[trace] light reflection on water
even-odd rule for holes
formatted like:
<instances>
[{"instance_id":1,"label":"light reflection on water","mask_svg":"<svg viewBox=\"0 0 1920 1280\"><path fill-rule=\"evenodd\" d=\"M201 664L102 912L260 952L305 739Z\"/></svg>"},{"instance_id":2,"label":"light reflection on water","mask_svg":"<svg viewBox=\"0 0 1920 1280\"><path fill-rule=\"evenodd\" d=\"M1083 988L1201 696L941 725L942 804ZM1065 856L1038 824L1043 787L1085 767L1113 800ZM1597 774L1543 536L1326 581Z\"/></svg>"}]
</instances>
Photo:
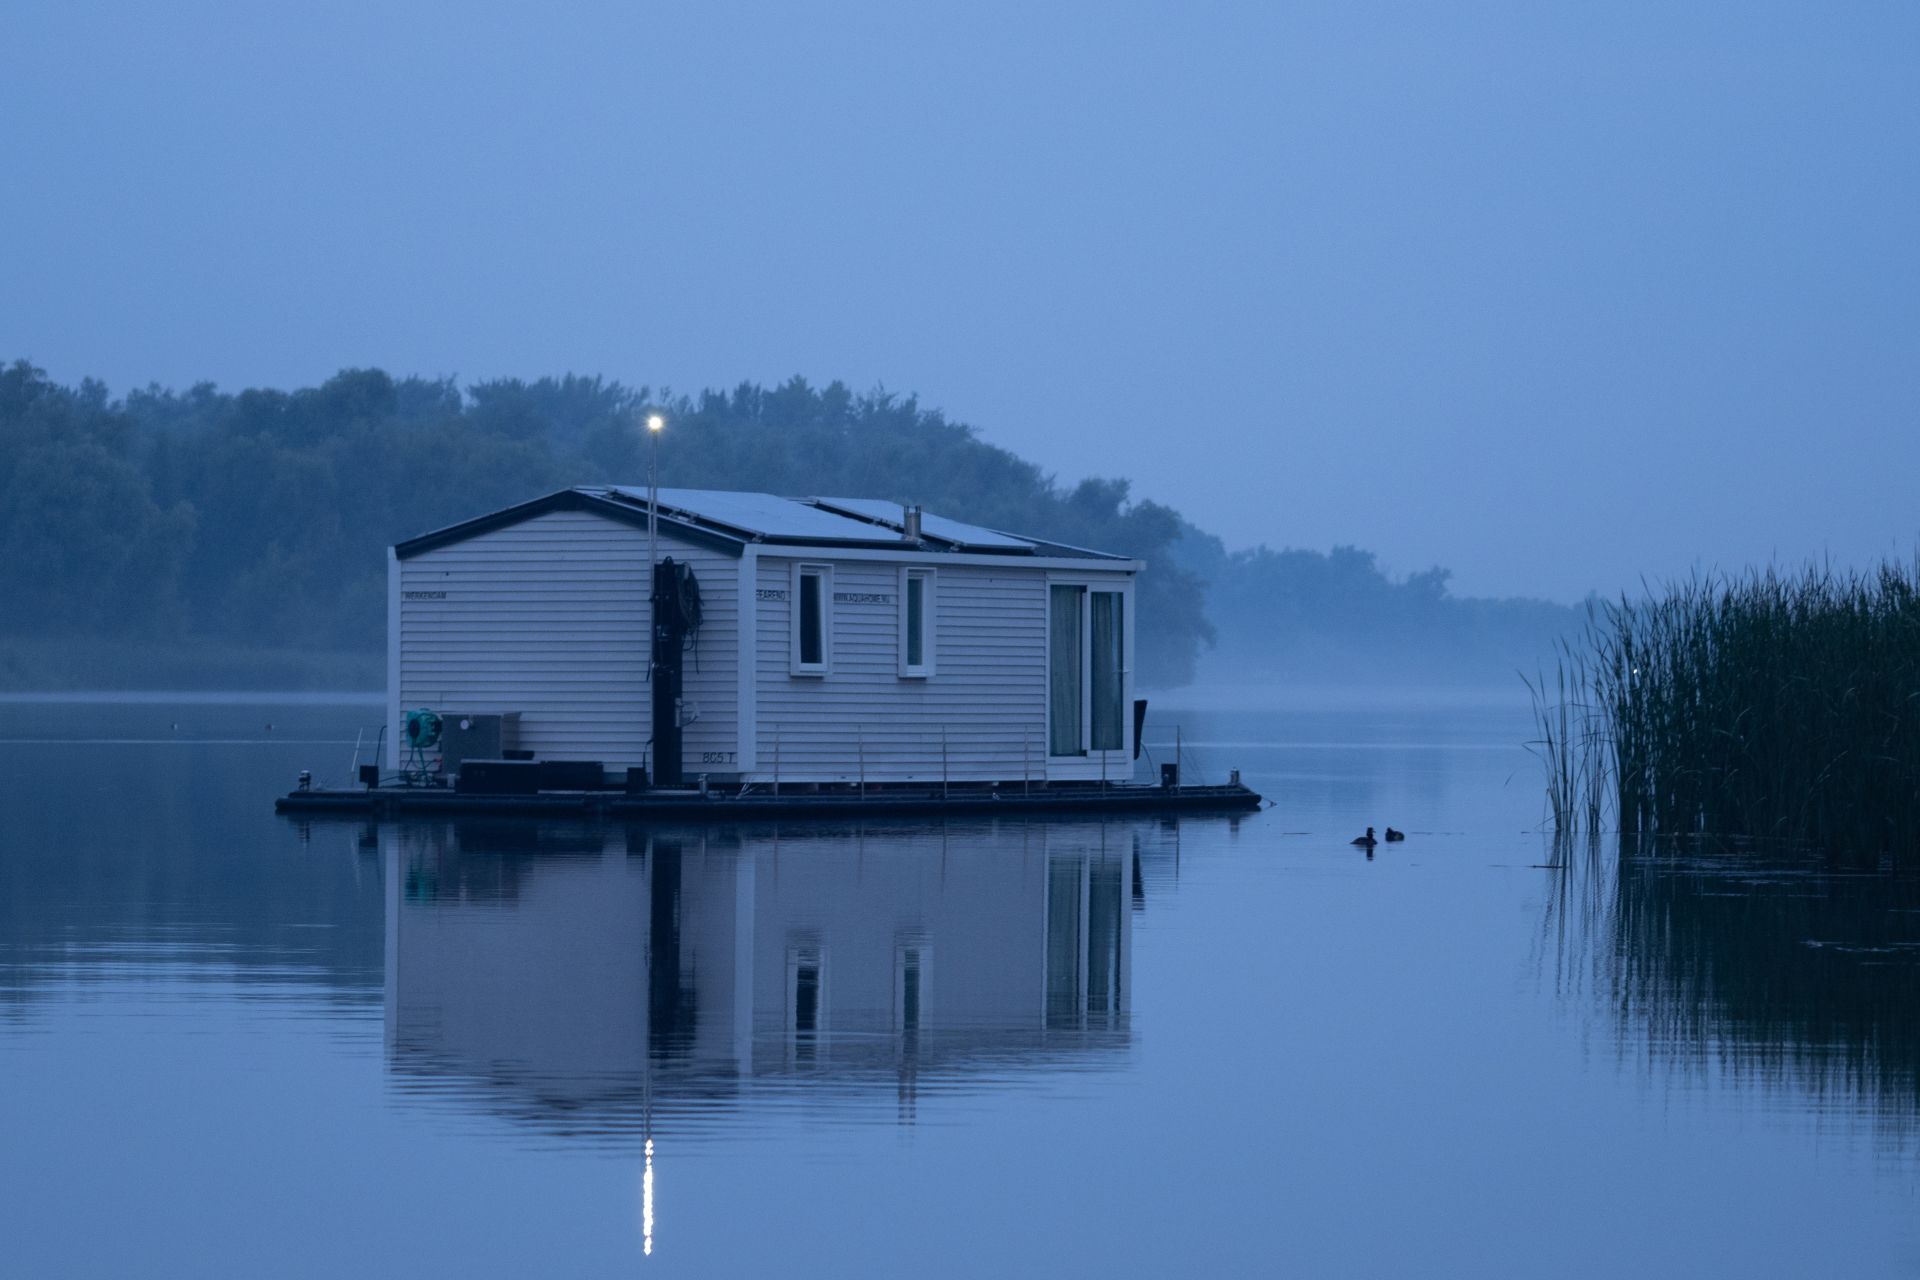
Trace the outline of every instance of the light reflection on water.
<instances>
[{"instance_id":1,"label":"light reflection on water","mask_svg":"<svg viewBox=\"0 0 1920 1280\"><path fill-rule=\"evenodd\" d=\"M345 1269L491 1274L980 1272L1321 1274L1890 1273L1920 1257L1910 1221L1920 1100L1920 895L1885 872L1664 848L1551 862L1524 709L1456 701L1184 715L1189 772L1237 768L1278 807L1248 819L658 830L485 823L289 823L266 803L301 768L343 773L365 705L0 704L0 1131L0 1227L14 1274L336 1274ZM1346 839L1389 822L1414 836L1366 861Z\"/></svg>"}]
</instances>

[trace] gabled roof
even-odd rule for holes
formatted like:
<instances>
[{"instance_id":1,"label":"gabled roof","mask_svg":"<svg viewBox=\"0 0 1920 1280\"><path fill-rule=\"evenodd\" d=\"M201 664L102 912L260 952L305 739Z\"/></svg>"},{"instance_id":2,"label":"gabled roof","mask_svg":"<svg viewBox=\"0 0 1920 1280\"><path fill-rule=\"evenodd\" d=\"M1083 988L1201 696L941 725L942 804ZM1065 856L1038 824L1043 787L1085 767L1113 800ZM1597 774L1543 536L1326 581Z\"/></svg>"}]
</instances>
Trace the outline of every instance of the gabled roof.
<instances>
[{"instance_id":1,"label":"gabled roof","mask_svg":"<svg viewBox=\"0 0 1920 1280\"><path fill-rule=\"evenodd\" d=\"M793 499L757 492L659 488L659 527L674 538L739 556L747 545L901 549L905 544L905 511L899 504L877 499L821 498ZM644 486L578 486L397 543L394 554L401 560L556 510L585 510L643 529L647 521L647 492ZM923 513L917 551L952 554L1062 557L1126 562L1128 558L1006 533Z\"/></svg>"}]
</instances>

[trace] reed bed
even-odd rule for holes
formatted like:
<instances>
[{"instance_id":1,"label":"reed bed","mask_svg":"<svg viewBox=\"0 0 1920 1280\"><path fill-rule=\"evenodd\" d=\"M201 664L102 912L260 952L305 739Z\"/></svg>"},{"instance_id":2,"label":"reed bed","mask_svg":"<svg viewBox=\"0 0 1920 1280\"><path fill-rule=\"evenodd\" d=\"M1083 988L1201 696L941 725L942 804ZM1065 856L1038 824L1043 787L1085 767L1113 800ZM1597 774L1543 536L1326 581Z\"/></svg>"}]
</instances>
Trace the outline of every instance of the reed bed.
<instances>
[{"instance_id":1,"label":"reed bed","mask_svg":"<svg viewBox=\"0 0 1920 1280\"><path fill-rule=\"evenodd\" d=\"M1707 835L1787 840L1837 855L1910 859L1920 852L1920 566L1885 565L1864 574L1814 567L1790 575L1773 570L1692 580L1647 598L1600 605L1591 612L1584 642L1564 647L1553 683L1530 681L1542 740L1534 745L1548 771L1548 809L1556 834L1596 830L1609 820L1633 835Z\"/></svg>"}]
</instances>

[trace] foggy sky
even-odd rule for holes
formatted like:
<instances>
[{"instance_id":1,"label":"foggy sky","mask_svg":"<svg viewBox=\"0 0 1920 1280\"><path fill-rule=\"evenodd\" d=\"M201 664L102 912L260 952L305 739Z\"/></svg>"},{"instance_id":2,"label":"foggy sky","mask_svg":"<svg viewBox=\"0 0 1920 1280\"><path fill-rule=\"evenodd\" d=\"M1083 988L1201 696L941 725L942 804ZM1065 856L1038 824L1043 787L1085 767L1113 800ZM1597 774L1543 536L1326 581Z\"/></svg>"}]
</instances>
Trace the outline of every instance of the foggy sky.
<instances>
[{"instance_id":1,"label":"foggy sky","mask_svg":"<svg viewBox=\"0 0 1920 1280\"><path fill-rule=\"evenodd\" d=\"M351 365L464 379L580 371L687 390L793 375L908 391L1061 475L1121 474L1236 545L1359 543L1399 571L1448 564L1458 592L1574 598L1704 566L1911 553L1920 530L1920 9L1910 4L959 4L425 6L14 3L6 6L0 103L0 358L28 357L65 382L304 386Z\"/></svg>"}]
</instances>

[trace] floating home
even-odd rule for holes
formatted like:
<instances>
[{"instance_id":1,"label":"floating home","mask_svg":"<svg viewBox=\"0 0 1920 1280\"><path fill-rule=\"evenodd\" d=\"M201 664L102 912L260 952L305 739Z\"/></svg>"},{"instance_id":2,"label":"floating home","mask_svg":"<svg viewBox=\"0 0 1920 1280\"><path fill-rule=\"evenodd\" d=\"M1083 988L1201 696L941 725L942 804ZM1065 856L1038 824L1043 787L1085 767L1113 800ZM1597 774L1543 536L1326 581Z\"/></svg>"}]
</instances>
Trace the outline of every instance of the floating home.
<instances>
[{"instance_id":1,"label":"floating home","mask_svg":"<svg viewBox=\"0 0 1920 1280\"><path fill-rule=\"evenodd\" d=\"M645 489L573 488L396 545L390 565L389 739L403 768L405 710L424 706L454 716L502 712L516 717L517 748L543 759L594 762L615 773L645 767L663 782L706 775L712 785L1126 780L1131 777L1135 560L1002 533L879 501L674 489L659 490L658 556L682 568L667 607L691 612L679 653L678 698L660 699L659 720L679 732L679 760L661 758L671 735L655 733L659 669L652 656Z\"/></svg>"},{"instance_id":2,"label":"floating home","mask_svg":"<svg viewBox=\"0 0 1920 1280\"><path fill-rule=\"evenodd\" d=\"M543 793L619 788L657 808L688 788L709 799L819 796L894 806L936 793L941 804L1017 796L1038 806L1082 806L1089 785L1103 792L1133 782L1141 717L1134 690L1136 559L981 527L871 498L789 498L750 492L661 489L653 511L644 487L574 487L396 544L390 556L386 775L359 792L296 792L282 809L382 806L404 787L404 808L436 807L455 798L420 794L421 785L455 781L463 797L535 791L519 761L540 763ZM1202 788L1131 787L1133 807L1220 807ZM423 750L416 719L429 709L442 732ZM1226 807L1251 807L1259 798L1235 786Z\"/></svg>"}]
</instances>

